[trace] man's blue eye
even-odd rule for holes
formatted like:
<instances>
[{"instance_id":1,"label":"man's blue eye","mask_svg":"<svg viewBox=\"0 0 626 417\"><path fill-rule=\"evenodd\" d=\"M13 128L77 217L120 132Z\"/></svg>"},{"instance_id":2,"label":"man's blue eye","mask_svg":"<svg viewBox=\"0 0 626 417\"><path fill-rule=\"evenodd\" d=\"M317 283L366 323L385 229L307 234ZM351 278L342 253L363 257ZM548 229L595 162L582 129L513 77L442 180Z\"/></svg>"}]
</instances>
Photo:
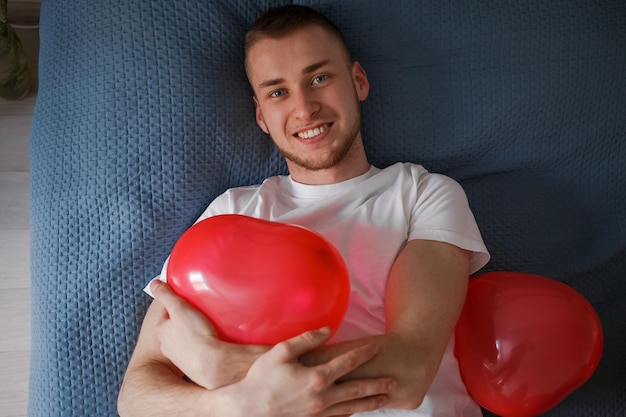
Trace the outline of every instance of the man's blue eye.
<instances>
[{"instance_id":1,"label":"man's blue eye","mask_svg":"<svg viewBox=\"0 0 626 417\"><path fill-rule=\"evenodd\" d=\"M284 95L285 94L284 90L275 90L277 91L273 91L270 95L272 97L280 97Z\"/></svg>"},{"instance_id":2,"label":"man's blue eye","mask_svg":"<svg viewBox=\"0 0 626 417\"><path fill-rule=\"evenodd\" d=\"M328 75L322 75L318 76L313 79L313 83L316 84L320 83L328 79Z\"/></svg>"}]
</instances>

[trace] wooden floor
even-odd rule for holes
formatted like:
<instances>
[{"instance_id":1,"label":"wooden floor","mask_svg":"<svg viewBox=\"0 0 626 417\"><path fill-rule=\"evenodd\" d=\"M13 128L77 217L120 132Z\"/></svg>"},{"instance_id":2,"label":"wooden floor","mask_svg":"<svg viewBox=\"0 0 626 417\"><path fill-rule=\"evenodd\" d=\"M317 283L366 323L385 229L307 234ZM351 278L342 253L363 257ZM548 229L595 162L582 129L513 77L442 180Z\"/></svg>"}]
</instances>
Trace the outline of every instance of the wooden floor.
<instances>
[{"instance_id":1,"label":"wooden floor","mask_svg":"<svg viewBox=\"0 0 626 417\"><path fill-rule=\"evenodd\" d=\"M34 98L30 97L19 102L8 102L0 99L0 374L0 417L22 417L26 415L26 409L29 353L30 349L30 280L29 257L29 182L30 176L28 154L28 141L31 127Z\"/></svg>"},{"instance_id":2,"label":"wooden floor","mask_svg":"<svg viewBox=\"0 0 626 417\"><path fill-rule=\"evenodd\" d=\"M30 350L30 278L29 255L29 190L30 170L28 148L36 93L34 90L27 98L16 101L8 101L0 98L0 417L25 417L27 408L29 358ZM31 57L31 66L37 71L36 58L38 50L38 34L36 30L20 31L23 41Z\"/></svg>"}]
</instances>

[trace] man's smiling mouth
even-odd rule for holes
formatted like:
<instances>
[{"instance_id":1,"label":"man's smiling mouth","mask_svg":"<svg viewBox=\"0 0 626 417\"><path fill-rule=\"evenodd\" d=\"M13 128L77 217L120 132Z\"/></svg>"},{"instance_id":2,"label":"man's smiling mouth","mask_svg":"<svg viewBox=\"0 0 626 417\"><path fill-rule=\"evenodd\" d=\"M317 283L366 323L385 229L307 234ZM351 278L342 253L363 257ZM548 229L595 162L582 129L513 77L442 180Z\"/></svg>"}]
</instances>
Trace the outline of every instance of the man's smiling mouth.
<instances>
[{"instance_id":1,"label":"man's smiling mouth","mask_svg":"<svg viewBox=\"0 0 626 417\"><path fill-rule=\"evenodd\" d=\"M308 130L300 132L297 133L297 136L302 139L310 139L315 137L318 136L326 131L330 126L330 124L327 124Z\"/></svg>"}]
</instances>

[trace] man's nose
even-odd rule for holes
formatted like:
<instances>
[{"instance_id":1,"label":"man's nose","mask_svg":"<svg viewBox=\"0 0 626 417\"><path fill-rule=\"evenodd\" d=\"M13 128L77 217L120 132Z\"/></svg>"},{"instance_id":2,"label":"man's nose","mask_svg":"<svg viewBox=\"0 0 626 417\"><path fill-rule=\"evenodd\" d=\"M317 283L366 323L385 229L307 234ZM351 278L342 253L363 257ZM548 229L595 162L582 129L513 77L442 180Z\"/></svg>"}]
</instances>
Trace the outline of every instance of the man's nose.
<instances>
[{"instance_id":1,"label":"man's nose","mask_svg":"<svg viewBox=\"0 0 626 417\"><path fill-rule=\"evenodd\" d=\"M319 112L321 106L318 100L313 93L304 91L298 91L293 94L293 114L296 118L301 119L308 119L315 115Z\"/></svg>"}]
</instances>

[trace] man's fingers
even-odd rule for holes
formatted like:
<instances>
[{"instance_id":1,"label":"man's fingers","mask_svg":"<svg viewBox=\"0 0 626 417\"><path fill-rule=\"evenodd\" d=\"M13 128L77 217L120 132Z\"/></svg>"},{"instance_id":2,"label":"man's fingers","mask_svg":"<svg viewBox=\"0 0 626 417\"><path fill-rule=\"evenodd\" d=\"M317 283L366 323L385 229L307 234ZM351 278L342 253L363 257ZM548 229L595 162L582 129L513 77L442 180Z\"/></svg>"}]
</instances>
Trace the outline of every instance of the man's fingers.
<instances>
[{"instance_id":1,"label":"man's fingers","mask_svg":"<svg viewBox=\"0 0 626 417\"><path fill-rule=\"evenodd\" d=\"M344 376L375 357L379 350L377 345L373 344L367 344L344 353L338 356L327 363L319 366L326 368L329 375L333 380L337 380Z\"/></svg>"},{"instance_id":2,"label":"man's fingers","mask_svg":"<svg viewBox=\"0 0 626 417\"><path fill-rule=\"evenodd\" d=\"M187 301L176 294L168 284L158 280L153 280L150 284L150 289L154 297L155 301L159 302L163 307L164 311L164 319L168 321L173 317L177 317L177 327L182 322L186 323L188 328L199 334L217 336L215 328L212 322L201 312L188 303Z\"/></svg>"},{"instance_id":3,"label":"man's fingers","mask_svg":"<svg viewBox=\"0 0 626 417\"><path fill-rule=\"evenodd\" d=\"M360 379L348 381L337 385L328 393L328 404L335 404L328 409L329 415L340 415L346 413L354 414L352 413L371 411L385 406L389 400L388 394L395 388L396 384L394 379L390 378L374 378L370 379Z\"/></svg>"},{"instance_id":4,"label":"man's fingers","mask_svg":"<svg viewBox=\"0 0 626 417\"><path fill-rule=\"evenodd\" d=\"M328 338L331 332L328 326L320 329L306 332L280 343L273 347L270 352L272 356L276 356L279 361L286 362L296 359L303 354L312 350L322 345Z\"/></svg>"},{"instance_id":5,"label":"man's fingers","mask_svg":"<svg viewBox=\"0 0 626 417\"><path fill-rule=\"evenodd\" d=\"M384 395L376 395L374 396L357 399L334 405L330 407L326 410L326 415L338 417L338 415L345 416L350 416L356 413L363 413L377 410L386 406L389 402L388 396Z\"/></svg>"},{"instance_id":6,"label":"man's fingers","mask_svg":"<svg viewBox=\"0 0 626 417\"><path fill-rule=\"evenodd\" d=\"M181 307L181 303L184 303L184 301L176 295L168 284L161 281L155 278L150 284L150 289L153 295L154 299L164 306L165 310L169 313Z\"/></svg>"}]
</instances>

